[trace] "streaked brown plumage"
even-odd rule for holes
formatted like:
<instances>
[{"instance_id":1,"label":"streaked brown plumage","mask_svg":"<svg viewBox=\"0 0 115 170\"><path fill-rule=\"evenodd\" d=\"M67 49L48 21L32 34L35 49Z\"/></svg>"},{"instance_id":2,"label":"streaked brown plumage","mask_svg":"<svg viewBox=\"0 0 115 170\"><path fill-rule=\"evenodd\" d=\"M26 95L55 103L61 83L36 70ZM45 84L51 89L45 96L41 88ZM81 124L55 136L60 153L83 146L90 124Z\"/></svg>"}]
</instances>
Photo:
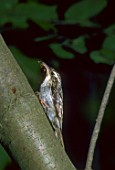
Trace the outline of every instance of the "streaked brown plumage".
<instances>
[{"instance_id":1,"label":"streaked brown plumage","mask_svg":"<svg viewBox=\"0 0 115 170\"><path fill-rule=\"evenodd\" d=\"M62 145L63 146L64 146L63 141L62 133L62 129L63 111L63 96L61 82L61 78L59 74L52 68L47 65L43 62L41 62L41 66L45 72L46 74L45 78L42 83L40 87L39 98L46 114L55 132L56 138L57 136Z\"/></svg>"}]
</instances>

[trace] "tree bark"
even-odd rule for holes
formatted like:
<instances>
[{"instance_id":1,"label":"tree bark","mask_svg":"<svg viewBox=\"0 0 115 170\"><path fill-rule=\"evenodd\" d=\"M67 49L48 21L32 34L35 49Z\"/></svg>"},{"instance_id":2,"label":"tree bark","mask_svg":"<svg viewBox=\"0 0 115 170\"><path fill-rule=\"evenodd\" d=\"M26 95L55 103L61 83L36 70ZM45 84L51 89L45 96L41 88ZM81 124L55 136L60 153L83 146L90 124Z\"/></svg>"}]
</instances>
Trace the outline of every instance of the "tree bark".
<instances>
[{"instance_id":1,"label":"tree bark","mask_svg":"<svg viewBox=\"0 0 115 170\"><path fill-rule=\"evenodd\" d=\"M11 154L17 162L22 170L38 170L36 169L43 170L75 170L74 166L73 166L61 145L59 141L55 137L54 133L51 128L46 116L39 102L22 71L18 65L12 54L6 45L4 41L0 35L0 140L9 150Z\"/></svg>"}]
</instances>

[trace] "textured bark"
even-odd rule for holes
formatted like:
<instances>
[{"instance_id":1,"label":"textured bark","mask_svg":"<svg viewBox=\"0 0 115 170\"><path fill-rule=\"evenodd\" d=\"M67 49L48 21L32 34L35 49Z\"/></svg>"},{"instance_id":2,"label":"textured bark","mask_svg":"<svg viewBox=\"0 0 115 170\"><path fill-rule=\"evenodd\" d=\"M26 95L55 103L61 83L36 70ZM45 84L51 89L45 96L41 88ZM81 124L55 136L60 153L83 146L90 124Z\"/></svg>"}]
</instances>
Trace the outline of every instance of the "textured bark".
<instances>
[{"instance_id":1,"label":"textured bark","mask_svg":"<svg viewBox=\"0 0 115 170\"><path fill-rule=\"evenodd\" d=\"M18 65L10 51L4 42L0 35L0 140L10 151L12 155L20 166L22 170L35 170L39 169L40 170L75 170L74 166L73 166L65 152L56 138L44 113L39 102L22 71Z\"/></svg>"}]
</instances>

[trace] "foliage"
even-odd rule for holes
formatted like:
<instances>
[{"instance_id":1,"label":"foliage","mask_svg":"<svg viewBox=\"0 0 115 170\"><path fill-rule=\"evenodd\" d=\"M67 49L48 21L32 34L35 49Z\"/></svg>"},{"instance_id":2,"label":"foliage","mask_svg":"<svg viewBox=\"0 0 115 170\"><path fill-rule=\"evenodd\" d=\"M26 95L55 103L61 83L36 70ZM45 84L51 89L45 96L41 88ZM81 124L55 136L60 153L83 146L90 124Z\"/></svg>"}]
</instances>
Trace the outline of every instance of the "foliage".
<instances>
[{"instance_id":1,"label":"foliage","mask_svg":"<svg viewBox=\"0 0 115 170\"><path fill-rule=\"evenodd\" d=\"M59 57L65 59L70 59L74 58L74 55L71 53L65 50L64 50L63 46L59 43L52 43L54 44L50 44L50 47L55 54Z\"/></svg>"},{"instance_id":2,"label":"foliage","mask_svg":"<svg viewBox=\"0 0 115 170\"><path fill-rule=\"evenodd\" d=\"M91 26L95 25L94 26L96 25L94 24L91 22L90 23L90 18L91 18L101 12L107 4L107 1L105 0L98 1L94 0L96 1L92 0L94 1L90 0L83 0L79 2L78 2L75 4L74 4L66 11L65 16L66 21L73 23L79 23L80 25L89 26L87 25Z\"/></svg>"},{"instance_id":3,"label":"foliage","mask_svg":"<svg viewBox=\"0 0 115 170\"><path fill-rule=\"evenodd\" d=\"M94 62L98 63L113 64L115 61L114 51L115 51L114 45L115 37L115 26L114 24L109 26L109 27L104 30L102 30L106 35L104 40L102 44L102 49L96 49L92 51L88 51L88 48L86 44L86 41L90 40L91 36L86 34L78 35L73 38L66 37L62 37L62 38L61 42L57 43L57 42L60 37L58 33L58 31L57 24L68 25L72 26L77 24L80 25L80 26L82 30L82 27L96 28L100 28L101 27L100 23L96 22L93 18L97 16L106 8L107 4L107 0L95 1L97 0L81 0L76 3L70 5L66 10L64 14L64 19L62 20L59 19L59 13L57 10L58 6L56 4L54 5L48 5L40 3L36 1L28 1L24 3L21 2L21 3L16 0L9 0L11 1L5 0L6 1L1 0L0 3L0 26L4 28L5 24L9 23L12 24L12 28L14 29L18 28L19 29L27 29L30 25L29 26L29 21L31 21L38 25L42 29L46 32L46 36L36 37L35 40L36 42L40 42L49 40L53 40L54 37L56 37L54 42L53 43L49 43L48 46L57 57L65 59L71 59L75 57L74 53L73 52L81 54L86 54L84 53L88 52L89 56ZM53 32L53 34L47 34L51 29Z\"/></svg>"},{"instance_id":4,"label":"foliage","mask_svg":"<svg viewBox=\"0 0 115 170\"><path fill-rule=\"evenodd\" d=\"M2 146L0 144L0 170L4 170L6 166L7 165L11 163L11 160L8 155L4 150Z\"/></svg>"},{"instance_id":5,"label":"foliage","mask_svg":"<svg viewBox=\"0 0 115 170\"><path fill-rule=\"evenodd\" d=\"M13 0L9 1L7 0L4 2L3 0L1 1L0 2L0 8L1 14L0 25L4 25L4 24L9 22L13 24L14 27L22 28L26 28L30 25L28 25L28 20L32 20L44 29L46 29L46 30L51 28L54 26L49 22L55 19L57 19L56 6L52 6L50 7L45 5L30 1L27 3L18 3L18 1L17 0Z\"/></svg>"}]
</instances>

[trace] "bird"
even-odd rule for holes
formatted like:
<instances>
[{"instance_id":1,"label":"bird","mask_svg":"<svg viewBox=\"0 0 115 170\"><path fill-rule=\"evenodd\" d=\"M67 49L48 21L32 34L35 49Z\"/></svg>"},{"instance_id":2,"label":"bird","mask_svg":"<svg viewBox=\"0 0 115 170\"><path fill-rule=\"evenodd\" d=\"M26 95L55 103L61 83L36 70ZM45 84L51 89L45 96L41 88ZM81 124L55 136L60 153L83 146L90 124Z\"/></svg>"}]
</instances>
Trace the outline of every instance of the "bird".
<instances>
[{"instance_id":1,"label":"bird","mask_svg":"<svg viewBox=\"0 0 115 170\"><path fill-rule=\"evenodd\" d=\"M41 61L40 63L41 67L45 73L45 77L43 81L40 86L39 99L42 106L47 116L54 131L55 132L55 136L59 139L63 147L64 147L64 145L62 133L62 129L63 113L63 95L61 82L61 78L59 73L56 72L54 68L50 67L45 63Z\"/></svg>"}]
</instances>

